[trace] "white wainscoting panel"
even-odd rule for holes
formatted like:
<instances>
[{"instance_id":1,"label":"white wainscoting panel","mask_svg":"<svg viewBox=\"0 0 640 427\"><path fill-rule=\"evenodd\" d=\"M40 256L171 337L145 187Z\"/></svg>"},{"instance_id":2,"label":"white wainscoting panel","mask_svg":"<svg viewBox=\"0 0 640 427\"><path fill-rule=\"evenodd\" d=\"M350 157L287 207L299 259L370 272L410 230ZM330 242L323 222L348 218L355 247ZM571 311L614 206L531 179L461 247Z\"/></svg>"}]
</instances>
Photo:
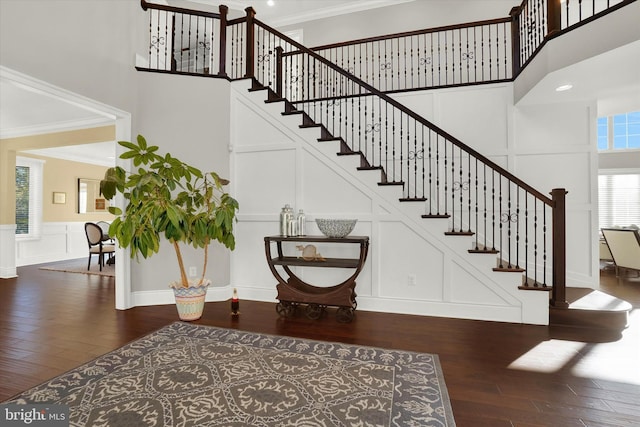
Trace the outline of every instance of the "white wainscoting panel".
<instances>
[{"instance_id":1,"label":"white wainscoting panel","mask_svg":"<svg viewBox=\"0 0 640 427\"><path fill-rule=\"evenodd\" d=\"M88 247L84 230L84 222L46 222L42 224L42 232L40 237L35 239L16 240L16 266L22 266L86 257L88 256Z\"/></svg>"}]
</instances>

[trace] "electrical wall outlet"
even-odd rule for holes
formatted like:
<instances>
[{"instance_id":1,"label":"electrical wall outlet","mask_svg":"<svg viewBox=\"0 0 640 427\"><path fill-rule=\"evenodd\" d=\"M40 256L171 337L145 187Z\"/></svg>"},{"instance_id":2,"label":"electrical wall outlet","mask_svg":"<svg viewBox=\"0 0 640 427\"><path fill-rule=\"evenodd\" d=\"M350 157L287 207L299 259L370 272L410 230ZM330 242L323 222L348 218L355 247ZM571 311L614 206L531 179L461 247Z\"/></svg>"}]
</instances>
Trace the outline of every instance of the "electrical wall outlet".
<instances>
[{"instance_id":1,"label":"electrical wall outlet","mask_svg":"<svg viewBox=\"0 0 640 427\"><path fill-rule=\"evenodd\" d=\"M191 266L190 268L189 266L189 276L192 277L196 277L197 275L197 268L195 266Z\"/></svg>"},{"instance_id":2,"label":"electrical wall outlet","mask_svg":"<svg viewBox=\"0 0 640 427\"><path fill-rule=\"evenodd\" d=\"M416 286L417 280L416 275L414 274L409 274L407 278L407 285L410 286Z\"/></svg>"}]
</instances>

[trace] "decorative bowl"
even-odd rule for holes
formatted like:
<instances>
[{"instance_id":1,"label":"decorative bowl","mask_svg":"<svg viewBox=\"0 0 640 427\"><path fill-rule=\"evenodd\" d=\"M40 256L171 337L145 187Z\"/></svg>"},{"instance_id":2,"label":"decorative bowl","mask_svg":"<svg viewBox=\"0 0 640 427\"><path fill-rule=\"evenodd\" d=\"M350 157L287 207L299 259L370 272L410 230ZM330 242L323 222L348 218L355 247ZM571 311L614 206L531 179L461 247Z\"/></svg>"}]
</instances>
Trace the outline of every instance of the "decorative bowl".
<instances>
[{"instance_id":1,"label":"decorative bowl","mask_svg":"<svg viewBox=\"0 0 640 427\"><path fill-rule=\"evenodd\" d=\"M326 219L316 218L316 223L321 232L327 237L338 238L346 237L353 229L358 219Z\"/></svg>"}]
</instances>

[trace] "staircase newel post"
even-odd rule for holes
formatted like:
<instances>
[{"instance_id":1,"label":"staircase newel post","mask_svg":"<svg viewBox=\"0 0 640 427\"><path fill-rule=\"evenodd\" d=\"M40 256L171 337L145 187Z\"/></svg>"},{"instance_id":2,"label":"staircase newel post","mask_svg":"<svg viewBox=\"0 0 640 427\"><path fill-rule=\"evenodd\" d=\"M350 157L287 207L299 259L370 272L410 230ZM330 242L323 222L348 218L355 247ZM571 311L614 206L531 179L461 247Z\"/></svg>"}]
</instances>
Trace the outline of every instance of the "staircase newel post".
<instances>
[{"instance_id":1,"label":"staircase newel post","mask_svg":"<svg viewBox=\"0 0 640 427\"><path fill-rule=\"evenodd\" d=\"M567 191L562 188L555 188L551 193L553 202L552 215L553 213L552 223L553 231L552 242L553 246L552 281L552 294L550 302L551 306L559 308L567 308L569 305L566 299L566 197Z\"/></svg>"},{"instance_id":2,"label":"staircase newel post","mask_svg":"<svg viewBox=\"0 0 640 427\"><path fill-rule=\"evenodd\" d=\"M280 45L275 48L276 56L276 93L280 99L282 97L282 69L283 49Z\"/></svg>"},{"instance_id":3,"label":"staircase newel post","mask_svg":"<svg viewBox=\"0 0 640 427\"><path fill-rule=\"evenodd\" d=\"M514 78L518 76L521 70L520 39L520 17L521 11L520 7L513 7L510 12L511 22L511 30L512 64L512 77Z\"/></svg>"},{"instance_id":4,"label":"staircase newel post","mask_svg":"<svg viewBox=\"0 0 640 427\"><path fill-rule=\"evenodd\" d=\"M560 31L561 31L561 0L548 0L547 5L547 36L549 36Z\"/></svg>"},{"instance_id":5,"label":"staircase newel post","mask_svg":"<svg viewBox=\"0 0 640 427\"><path fill-rule=\"evenodd\" d=\"M227 23L227 19L228 7L224 5L220 5L219 8L220 21L219 38L219 68L218 75L225 77L227 76L226 69L226 43Z\"/></svg>"},{"instance_id":6,"label":"staircase newel post","mask_svg":"<svg viewBox=\"0 0 640 427\"><path fill-rule=\"evenodd\" d=\"M245 78L254 78L254 64L255 34L254 19L256 12L252 7L248 7L245 9L246 13L246 68Z\"/></svg>"}]
</instances>

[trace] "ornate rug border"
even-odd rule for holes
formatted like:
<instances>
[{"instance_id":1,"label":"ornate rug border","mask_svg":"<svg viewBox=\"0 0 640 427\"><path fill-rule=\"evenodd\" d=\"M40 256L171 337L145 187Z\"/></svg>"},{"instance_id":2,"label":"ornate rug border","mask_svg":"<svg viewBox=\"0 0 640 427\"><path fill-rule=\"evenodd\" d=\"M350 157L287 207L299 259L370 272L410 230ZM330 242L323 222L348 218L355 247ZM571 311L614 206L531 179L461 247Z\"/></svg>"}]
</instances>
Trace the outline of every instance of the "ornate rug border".
<instances>
[{"instance_id":1,"label":"ornate rug border","mask_svg":"<svg viewBox=\"0 0 640 427\"><path fill-rule=\"evenodd\" d=\"M303 338L242 330L209 325L192 324L187 322L176 321L145 334L116 348L62 373L25 390L0 403L6 403L18 401L25 393L61 379L73 372L88 367L97 361L107 356L133 347L155 335L160 334L165 330L174 334L179 333L186 334L176 329L191 329L195 334L197 330L211 331L215 330L221 333L246 335L257 338L252 342L243 342L239 340L233 343L243 346L259 347L254 342L266 339L308 344L321 344L346 349L362 349L366 351L410 355L415 358L428 357L432 359L434 375L437 381L437 386L443 412L444 424L436 423L440 426L452 427L456 425L446 384L440 360L437 354L394 349L380 347ZM286 349L277 347L274 343L273 350L287 351ZM395 423L390 419L390 425L404 425ZM325 354L320 357L335 357ZM346 360L356 361L356 357ZM397 362L394 366L398 367ZM415 411L416 407L411 409ZM91 383L90 379L87 384ZM394 389L396 388L394 381Z\"/></svg>"}]
</instances>

